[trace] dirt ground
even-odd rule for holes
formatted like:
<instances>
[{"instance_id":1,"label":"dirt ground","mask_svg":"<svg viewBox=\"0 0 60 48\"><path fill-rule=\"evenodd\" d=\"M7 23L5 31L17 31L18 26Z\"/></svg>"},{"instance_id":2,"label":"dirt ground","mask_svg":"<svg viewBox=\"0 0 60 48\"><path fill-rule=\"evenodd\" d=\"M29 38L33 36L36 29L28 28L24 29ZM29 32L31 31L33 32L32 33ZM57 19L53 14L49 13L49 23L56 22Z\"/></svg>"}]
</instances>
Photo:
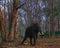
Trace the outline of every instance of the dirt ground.
<instances>
[{"instance_id":1,"label":"dirt ground","mask_svg":"<svg viewBox=\"0 0 60 48\"><path fill-rule=\"evenodd\" d=\"M1 44L0 43L0 48L60 48L60 38L46 38L42 39L37 39L37 43L36 46L30 46L29 43L29 39L25 41L26 42L22 45L21 45L16 42L5 42Z\"/></svg>"},{"instance_id":2,"label":"dirt ground","mask_svg":"<svg viewBox=\"0 0 60 48\"><path fill-rule=\"evenodd\" d=\"M0 48L60 48L60 46L53 45L51 46L24 46L12 47L11 46L1 47Z\"/></svg>"}]
</instances>

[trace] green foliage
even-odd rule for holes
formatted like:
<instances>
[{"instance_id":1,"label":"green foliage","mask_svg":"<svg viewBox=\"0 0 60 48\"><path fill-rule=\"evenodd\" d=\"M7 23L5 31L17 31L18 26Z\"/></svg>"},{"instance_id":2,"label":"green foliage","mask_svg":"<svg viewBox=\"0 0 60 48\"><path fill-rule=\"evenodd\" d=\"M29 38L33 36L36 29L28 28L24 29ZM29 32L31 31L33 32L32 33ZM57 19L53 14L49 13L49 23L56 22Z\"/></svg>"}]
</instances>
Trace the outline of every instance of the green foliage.
<instances>
[{"instance_id":1,"label":"green foliage","mask_svg":"<svg viewBox=\"0 0 60 48\"><path fill-rule=\"evenodd\" d=\"M43 8L43 11L48 17L50 13L51 12L49 8Z\"/></svg>"},{"instance_id":2,"label":"green foliage","mask_svg":"<svg viewBox=\"0 0 60 48\"><path fill-rule=\"evenodd\" d=\"M0 38L2 38L1 32L0 34Z\"/></svg>"},{"instance_id":3,"label":"green foliage","mask_svg":"<svg viewBox=\"0 0 60 48\"><path fill-rule=\"evenodd\" d=\"M58 16L60 11L60 3L59 3L55 5L53 9L54 15L54 16Z\"/></svg>"},{"instance_id":4,"label":"green foliage","mask_svg":"<svg viewBox=\"0 0 60 48\"><path fill-rule=\"evenodd\" d=\"M55 31L55 35L56 37L60 36L60 31ZM47 38L48 37L50 33L48 32L50 31L45 31L44 34Z\"/></svg>"},{"instance_id":5,"label":"green foliage","mask_svg":"<svg viewBox=\"0 0 60 48\"><path fill-rule=\"evenodd\" d=\"M56 6L54 9L54 16L58 16L59 14L59 10Z\"/></svg>"},{"instance_id":6,"label":"green foliage","mask_svg":"<svg viewBox=\"0 0 60 48\"><path fill-rule=\"evenodd\" d=\"M23 38L23 37L20 33L19 37Z\"/></svg>"},{"instance_id":7,"label":"green foliage","mask_svg":"<svg viewBox=\"0 0 60 48\"><path fill-rule=\"evenodd\" d=\"M49 36L49 31L45 31L44 34L45 36Z\"/></svg>"},{"instance_id":8,"label":"green foliage","mask_svg":"<svg viewBox=\"0 0 60 48\"><path fill-rule=\"evenodd\" d=\"M55 34L55 36L60 36L60 31L56 31Z\"/></svg>"}]
</instances>

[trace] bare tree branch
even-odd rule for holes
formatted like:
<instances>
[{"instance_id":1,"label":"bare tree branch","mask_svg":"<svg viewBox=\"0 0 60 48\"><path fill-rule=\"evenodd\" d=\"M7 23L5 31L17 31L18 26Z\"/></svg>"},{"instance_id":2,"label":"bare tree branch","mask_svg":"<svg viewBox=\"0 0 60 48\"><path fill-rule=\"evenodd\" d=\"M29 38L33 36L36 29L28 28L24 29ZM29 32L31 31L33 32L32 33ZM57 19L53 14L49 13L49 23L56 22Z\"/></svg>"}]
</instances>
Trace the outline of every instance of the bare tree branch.
<instances>
[{"instance_id":1,"label":"bare tree branch","mask_svg":"<svg viewBox=\"0 0 60 48\"><path fill-rule=\"evenodd\" d=\"M15 9L17 10L22 7L22 6L26 4L27 3L24 3L22 4Z\"/></svg>"}]
</instances>

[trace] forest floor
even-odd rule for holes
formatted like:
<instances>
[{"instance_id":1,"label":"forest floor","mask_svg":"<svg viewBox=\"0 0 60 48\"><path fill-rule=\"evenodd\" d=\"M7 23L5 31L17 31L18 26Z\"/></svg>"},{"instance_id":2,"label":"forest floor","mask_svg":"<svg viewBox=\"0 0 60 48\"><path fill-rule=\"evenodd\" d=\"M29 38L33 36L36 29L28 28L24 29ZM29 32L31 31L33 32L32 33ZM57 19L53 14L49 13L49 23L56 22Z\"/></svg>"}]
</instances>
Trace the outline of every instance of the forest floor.
<instances>
[{"instance_id":1,"label":"forest floor","mask_svg":"<svg viewBox=\"0 0 60 48\"><path fill-rule=\"evenodd\" d=\"M39 38L41 39L37 39L37 42L35 46L30 46L29 43L29 39L27 39L23 45L19 45L19 43L20 41L21 43L22 38L19 42L2 42L0 45L0 48L60 48L60 38Z\"/></svg>"}]
</instances>

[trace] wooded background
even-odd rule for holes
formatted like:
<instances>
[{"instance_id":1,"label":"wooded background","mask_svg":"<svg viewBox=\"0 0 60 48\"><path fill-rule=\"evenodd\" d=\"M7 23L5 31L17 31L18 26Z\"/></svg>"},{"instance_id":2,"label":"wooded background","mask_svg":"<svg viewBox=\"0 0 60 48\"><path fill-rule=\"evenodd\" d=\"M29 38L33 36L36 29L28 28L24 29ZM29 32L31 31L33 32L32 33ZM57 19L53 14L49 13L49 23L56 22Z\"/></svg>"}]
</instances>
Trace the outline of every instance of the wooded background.
<instances>
[{"instance_id":1,"label":"wooded background","mask_svg":"<svg viewBox=\"0 0 60 48\"><path fill-rule=\"evenodd\" d=\"M39 23L41 27L42 31L42 33L49 37L56 37L56 35L59 36L60 34L60 0L0 0L0 38L3 38L1 39L5 41L6 40L10 40L10 41L14 40L18 40L20 36L21 37L24 36L24 35L26 28L27 27L31 24L29 23L35 22Z\"/></svg>"}]
</instances>

